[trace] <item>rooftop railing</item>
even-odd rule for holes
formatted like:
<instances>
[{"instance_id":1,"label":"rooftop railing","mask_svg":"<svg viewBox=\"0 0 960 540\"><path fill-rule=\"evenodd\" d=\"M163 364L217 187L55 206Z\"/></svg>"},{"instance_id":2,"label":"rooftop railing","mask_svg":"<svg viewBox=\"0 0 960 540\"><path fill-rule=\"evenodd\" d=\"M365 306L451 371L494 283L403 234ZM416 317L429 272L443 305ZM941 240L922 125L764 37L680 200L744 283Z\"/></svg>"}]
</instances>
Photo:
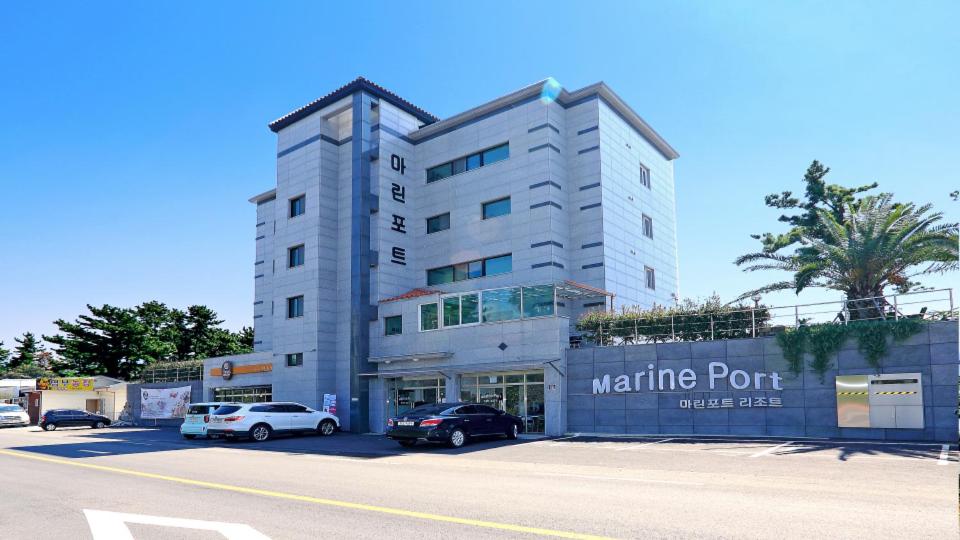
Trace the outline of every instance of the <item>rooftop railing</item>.
<instances>
[{"instance_id":1,"label":"rooftop railing","mask_svg":"<svg viewBox=\"0 0 960 540\"><path fill-rule=\"evenodd\" d=\"M650 343L748 338L772 335L790 328L822 323L848 324L856 321L913 319L926 320L958 320L958 311L955 306L952 289L935 289L858 299L770 307L757 304L750 308L721 309L690 313L673 313L667 308L632 312L609 313L609 321L600 316L595 323L580 321L580 336L571 338L571 345L577 348L583 340L598 346L616 346L643 343Z\"/></svg>"}]
</instances>

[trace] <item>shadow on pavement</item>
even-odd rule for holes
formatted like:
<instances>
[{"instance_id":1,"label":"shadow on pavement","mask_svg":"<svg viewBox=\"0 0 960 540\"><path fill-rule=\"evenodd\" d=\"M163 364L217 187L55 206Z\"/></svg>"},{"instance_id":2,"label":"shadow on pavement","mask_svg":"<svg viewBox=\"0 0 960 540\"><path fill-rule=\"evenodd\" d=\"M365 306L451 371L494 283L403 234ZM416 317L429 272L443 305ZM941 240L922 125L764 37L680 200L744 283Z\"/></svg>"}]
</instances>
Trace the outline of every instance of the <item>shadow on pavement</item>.
<instances>
[{"instance_id":1,"label":"shadow on pavement","mask_svg":"<svg viewBox=\"0 0 960 540\"><path fill-rule=\"evenodd\" d=\"M848 441L837 439L814 440L810 439L757 439L746 437L713 437L709 438L691 437L671 437L667 435L632 438L589 436L578 436L564 439L571 442L584 443L602 443L607 449L621 443L625 446L666 441L662 444L677 445L700 445L705 452L731 450L729 445L736 444L736 450L755 451L759 452L784 443L791 443L782 449L771 452L771 456L822 453L830 455L836 454L836 460L845 461L854 456L895 457L923 459L938 459L944 443L926 442L892 442Z\"/></svg>"},{"instance_id":2,"label":"shadow on pavement","mask_svg":"<svg viewBox=\"0 0 960 540\"><path fill-rule=\"evenodd\" d=\"M456 450L439 445L422 443L412 448L404 448L380 435L358 435L350 433L339 433L326 437L317 435L281 436L266 442L254 442L245 440L205 439L200 438L191 440L183 439L176 428L115 428L93 431L77 431L50 444L9 447L13 450L66 458L85 458L103 456L175 451L208 447L219 447L243 450L277 452L293 455L324 455L371 459L402 455L435 453L451 455L466 454L534 442L530 439L508 440L495 438L474 440ZM37 435L41 437L46 434L40 430Z\"/></svg>"}]
</instances>

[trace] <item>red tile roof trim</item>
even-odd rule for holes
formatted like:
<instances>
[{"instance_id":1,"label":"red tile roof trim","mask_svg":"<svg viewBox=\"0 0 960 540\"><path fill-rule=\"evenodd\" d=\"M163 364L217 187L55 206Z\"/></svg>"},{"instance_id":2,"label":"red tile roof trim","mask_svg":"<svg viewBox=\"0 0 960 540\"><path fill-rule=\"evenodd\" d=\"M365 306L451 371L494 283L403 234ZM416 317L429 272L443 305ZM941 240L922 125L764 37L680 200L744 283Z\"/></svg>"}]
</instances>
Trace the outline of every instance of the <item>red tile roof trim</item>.
<instances>
[{"instance_id":1,"label":"red tile roof trim","mask_svg":"<svg viewBox=\"0 0 960 540\"><path fill-rule=\"evenodd\" d=\"M397 296L381 300L380 303L384 303L415 298L425 296L441 294L443 293L439 291L421 288L415 288L408 292Z\"/></svg>"}]
</instances>

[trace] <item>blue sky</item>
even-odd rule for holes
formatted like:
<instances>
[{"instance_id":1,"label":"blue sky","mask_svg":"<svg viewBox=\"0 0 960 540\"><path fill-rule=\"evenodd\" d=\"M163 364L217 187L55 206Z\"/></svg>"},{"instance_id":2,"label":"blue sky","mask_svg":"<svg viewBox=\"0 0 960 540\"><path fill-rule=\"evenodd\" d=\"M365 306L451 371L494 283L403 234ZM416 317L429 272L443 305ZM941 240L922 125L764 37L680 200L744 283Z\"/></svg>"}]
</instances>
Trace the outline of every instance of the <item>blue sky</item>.
<instances>
[{"instance_id":1,"label":"blue sky","mask_svg":"<svg viewBox=\"0 0 960 540\"><path fill-rule=\"evenodd\" d=\"M748 234L779 229L775 211L762 206L765 193L801 188L800 179L810 161L817 158L833 168L832 181L847 184L875 181L902 200L933 203L957 222L960 205L948 199L958 180L960 43L954 24L960 17L958 2L689 2L512 2L457 9L454 2L419 2L404 6L368 1L360 8L348 3L228 2L6 4L0 16L0 183L6 200L0 218L0 337L9 347L21 332L51 333L54 318L76 318L86 303L132 305L154 298L177 307L199 302L217 310L232 328L252 324L254 208L246 199L274 185L275 140L266 123L362 74L443 118L550 75L572 90L603 79L682 154L675 164L682 296L733 296L772 276L742 274L730 261L756 246ZM835 293L801 293L800 302L839 298ZM776 305L798 303L793 293L765 298ZM955 275L927 280L930 285L951 286Z\"/></svg>"}]
</instances>

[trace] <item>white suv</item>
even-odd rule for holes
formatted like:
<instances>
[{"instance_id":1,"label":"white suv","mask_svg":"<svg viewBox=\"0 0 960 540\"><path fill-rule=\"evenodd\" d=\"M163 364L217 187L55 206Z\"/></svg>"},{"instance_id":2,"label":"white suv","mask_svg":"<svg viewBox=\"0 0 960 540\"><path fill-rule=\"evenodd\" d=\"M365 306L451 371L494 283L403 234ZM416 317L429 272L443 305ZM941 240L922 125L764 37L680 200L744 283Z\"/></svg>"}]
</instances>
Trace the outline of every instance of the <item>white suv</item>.
<instances>
[{"instance_id":1,"label":"white suv","mask_svg":"<svg viewBox=\"0 0 960 540\"><path fill-rule=\"evenodd\" d=\"M249 438L259 442L268 440L276 434L313 432L326 436L332 435L340 426L339 418L326 412L317 411L300 404L288 402L267 402L265 403L227 404L215 409L210 416L207 432L207 436L242 437Z\"/></svg>"}]
</instances>

